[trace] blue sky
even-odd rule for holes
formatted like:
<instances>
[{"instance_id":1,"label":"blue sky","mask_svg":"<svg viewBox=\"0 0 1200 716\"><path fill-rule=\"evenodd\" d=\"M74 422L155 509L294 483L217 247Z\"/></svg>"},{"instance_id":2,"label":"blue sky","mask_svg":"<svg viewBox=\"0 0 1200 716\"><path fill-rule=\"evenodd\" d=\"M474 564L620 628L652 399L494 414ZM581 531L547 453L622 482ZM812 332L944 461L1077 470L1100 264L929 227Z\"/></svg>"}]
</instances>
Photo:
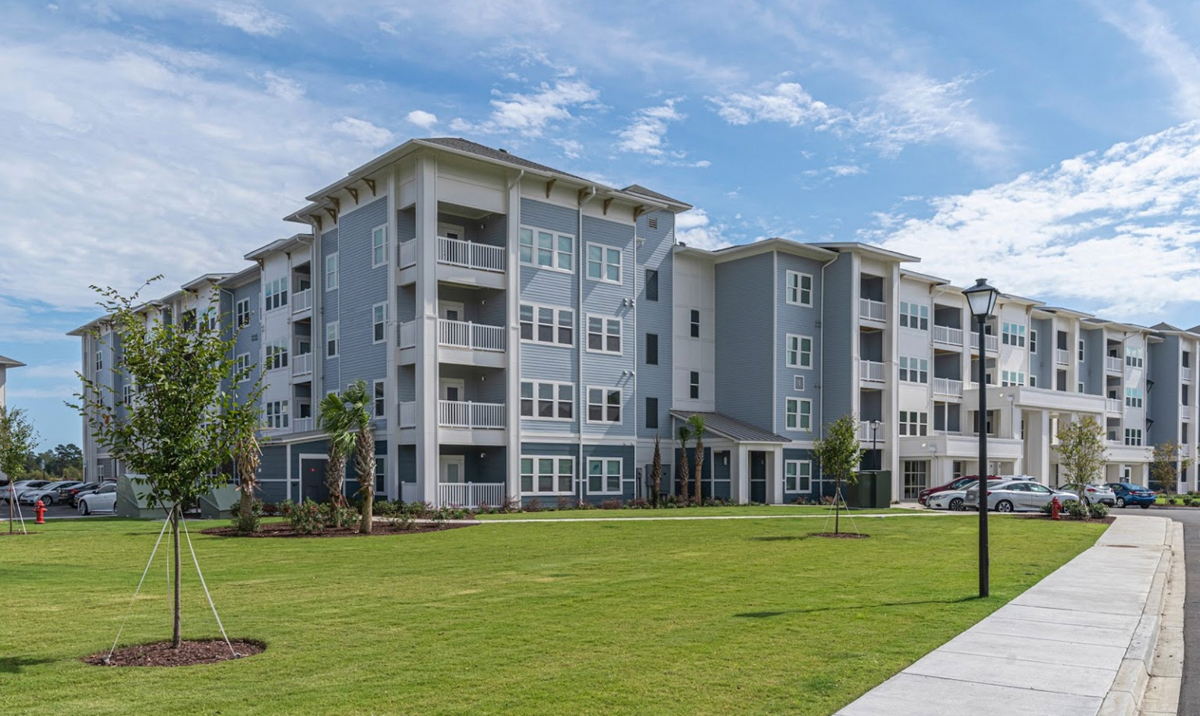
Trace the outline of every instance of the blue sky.
<instances>
[{"instance_id":1,"label":"blue sky","mask_svg":"<svg viewBox=\"0 0 1200 716\"><path fill-rule=\"evenodd\" d=\"M682 240L711 247L781 235L803 241L863 239L924 257L916 268L963 284L982 274L1003 290L1139 323L1200 324L1200 124L1200 4L1113 2L904 3L840 2L738 3L386 2L257 2L212 0L25 3L8 4L0 36L0 352L30 364L10 373L9 403L30 409L47 444L80 440L80 420L62 404L74 388L79 344L63 334L93 317L91 283L130 291L158 272L173 286L205 272L237 270L245 252L295 230L279 219L299 206L304 195L411 136L463 136L611 184L640 183L696 205L680 222Z\"/></svg>"}]
</instances>

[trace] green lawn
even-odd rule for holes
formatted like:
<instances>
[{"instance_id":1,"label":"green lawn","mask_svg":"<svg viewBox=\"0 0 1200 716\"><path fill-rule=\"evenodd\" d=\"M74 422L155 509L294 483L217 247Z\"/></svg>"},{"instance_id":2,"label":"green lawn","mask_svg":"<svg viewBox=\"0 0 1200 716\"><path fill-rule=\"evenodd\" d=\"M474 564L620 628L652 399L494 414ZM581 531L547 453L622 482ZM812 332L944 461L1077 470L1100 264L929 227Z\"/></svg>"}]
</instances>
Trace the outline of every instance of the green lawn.
<instances>
[{"instance_id":1,"label":"green lawn","mask_svg":"<svg viewBox=\"0 0 1200 716\"><path fill-rule=\"evenodd\" d=\"M757 505L751 506L701 507L676 509L556 510L547 510L535 512L500 513L478 515L479 520L546 519L634 518L695 517L730 516L781 516L796 515L819 516L833 513L829 508L820 506L780 505ZM851 513L854 517L863 514L877 514L904 511L883 509L879 510L855 510ZM843 517L848 513L843 510Z\"/></svg>"},{"instance_id":2,"label":"green lawn","mask_svg":"<svg viewBox=\"0 0 1200 716\"><path fill-rule=\"evenodd\" d=\"M91 667L77 661L81 655L108 649L160 525L122 520L58 521L27 537L0 537L0 571L6 625L0 631L0 697L6 714L829 714L1008 601L1095 541L1104 525L993 518L992 598L976 601L975 520L947 518L900 518L859 522L873 537L857 541L808 538L820 520L721 520L479 526L418 535L366 538L249 540L195 536L196 548L230 635L267 641L268 651L241 661L175 669ZM165 562L153 568L122 642L159 640L170 632ZM193 572L185 572L184 636L209 636L217 632Z\"/></svg>"}]
</instances>

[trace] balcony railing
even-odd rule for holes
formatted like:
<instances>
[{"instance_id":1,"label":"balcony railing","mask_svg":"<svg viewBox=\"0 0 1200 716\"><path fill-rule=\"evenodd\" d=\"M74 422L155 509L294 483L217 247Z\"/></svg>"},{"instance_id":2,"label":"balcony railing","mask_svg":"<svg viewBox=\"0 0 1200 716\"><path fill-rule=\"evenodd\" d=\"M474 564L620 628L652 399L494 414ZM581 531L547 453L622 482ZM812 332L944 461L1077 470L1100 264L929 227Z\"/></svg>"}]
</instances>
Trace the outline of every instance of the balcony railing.
<instances>
[{"instance_id":1,"label":"balcony railing","mask_svg":"<svg viewBox=\"0 0 1200 716\"><path fill-rule=\"evenodd\" d=\"M1181 379L1187 381L1192 381L1192 367L1181 367Z\"/></svg>"},{"instance_id":2,"label":"balcony railing","mask_svg":"<svg viewBox=\"0 0 1200 716\"><path fill-rule=\"evenodd\" d=\"M313 352L303 354L295 355L291 359L293 376L307 375L313 373Z\"/></svg>"},{"instance_id":3,"label":"balcony railing","mask_svg":"<svg viewBox=\"0 0 1200 716\"><path fill-rule=\"evenodd\" d=\"M885 304L883 302L865 298L860 298L860 318L882 321L886 321Z\"/></svg>"},{"instance_id":4,"label":"balcony railing","mask_svg":"<svg viewBox=\"0 0 1200 716\"><path fill-rule=\"evenodd\" d=\"M1059 365L1069 365L1069 351L1064 349L1056 349L1055 355L1056 357L1056 363Z\"/></svg>"},{"instance_id":5,"label":"balcony railing","mask_svg":"<svg viewBox=\"0 0 1200 716\"><path fill-rule=\"evenodd\" d=\"M443 427L474 429L503 429L505 425L505 404L438 400L438 417L439 425Z\"/></svg>"},{"instance_id":6,"label":"balcony railing","mask_svg":"<svg viewBox=\"0 0 1200 716\"><path fill-rule=\"evenodd\" d=\"M441 345L470 349L501 352L505 350L505 332L503 327L478 324L467 322L444 319L438 319L438 340Z\"/></svg>"},{"instance_id":7,"label":"balcony railing","mask_svg":"<svg viewBox=\"0 0 1200 716\"><path fill-rule=\"evenodd\" d=\"M985 334L986 351L990 352L994 352L998 351L999 340L997 336L988 334ZM977 333L971 332L971 345L972 349L978 350L979 346L979 337Z\"/></svg>"},{"instance_id":8,"label":"balcony railing","mask_svg":"<svg viewBox=\"0 0 1200 716\"><path fill-rule=\"evenodd\" d=\"M416 321L411 321L398 324L397 329L397 346L400 348L408 348L415 347L416 341Z\"/></svg>"},{"instance_id":9,"label":"balcony railing","mask_svg":"<svg viewBox=\"0 0 1200 716\"><path fill-rule=\"evenodd\" d=\"M933 389L935 394L954 396L962 396L963 392L963 382L959 380L935 377L933 380Z\"/></svg>"},{"instance_id":10,"label":"balcony railing","mask_svg":"<svg viewBox=\"0 0 1200 716\"><path fill-rule=\"evenodd\" d=\"M311 309L312 305L312 289L305 289L305 290L293 293L291 300L292 313L299 313L303 311Z\"/></svg>"},{"instance_id":11,"label":"balcony railing","mask_svg":"<svg viewBox=\"0 0 1200 716\"><path fill-rule=\"evenodd\" d=\"M404 268L415 265L416 261L416 250L417 246L416 239L413 239L399 244L398 257L398 264L399 268Z\"/></svg>"},{"instance_id":12,"label":"balcony railing","mask_svg":"<svg viewBox=\"0 0 1200 716\"><path fill-rule=\"evenodd\" d=\"M885 425L880 421L872 431L872 421L860 421L858 432L858 438L861 443L882 442L885 436Z\"/></svg>"},{"instance_id":13,"label":"balcony railing","mask_svg":"<svg viewBox=\"0 0 1200 716\"><path fill-rule=\"evenodd\" d=\"M865 360L860 360L860 378L865 381L878 382L882 383L885 379L884 364L880 362Z\"/></svg>"},{"instance_id":14,"label":"balcony railing","mask_svg":"<svg viewBox=\"0 0 1200 716\"><path fill-rule=\"evenodd\" d=\"M314 419L311 417L304 417L302 418L294 418L292 421L293 432L308 432L313 430L314 426Z\"/></svg>"},{"instance_id":15,"label":"balcony railing","mask_svg":"<svg viewBox=\"0 0 1200 716\"><path fill-rule=\"evenodd\" d=\"M438 262L469 268L500 272L505 271L505 248L443 237L438 237Z\"/></svg>"},{"instance_id":16,"label":"balcony railing","mask_svg":"<svg viewBox=\"0 0 1200 716\"><path fill-rule=\"evenodd\" d=\"M1106 356L1105 363L1107 372L1121 373L1123 370L1123 362L1121 358L1117 356Z\"/></svg>"},{"instance_id":17,"label":"balcony railing","mask_svg":"<svg viewBox=\"0 0 1200 716\"><path fill-rule=\"evenodd\" d=\"M935 343L939 343L957 346L963 346L963 329L938 325L934 324L933 329L932 338Z\"/></svg>"},{"instance_id":18,"label":"balcony railing","mask_svg":"<svg viewBox=\"0 0 1200 716\"><path fill-rule=\"evenodd\" d=\"M443 506L454 506L468 508L475 508L484 503L494 507L503 503L504 497L504 483L438 483L438 489L439 504Z\"/></svg>"},{"instance_id":19,"label":"balcony railing","mask_svg":"<svg viewBox=\"0 0 1200 716\"><path fill-rule=\"evenodd\" d=\"M416 402L400 402L398 405L398 428L412 428L416 426Z\"/></svg>"},{"instance_id":20,"label":"balcony railing","mask_svg":"<svg viewBox=\"0 0 1200 716\"><path fill-rule=\"evenodd\" d=\"M1106 413L1121 414L1123 409L1122 399L1106 398Z\"/></svg>"}]
</instances>

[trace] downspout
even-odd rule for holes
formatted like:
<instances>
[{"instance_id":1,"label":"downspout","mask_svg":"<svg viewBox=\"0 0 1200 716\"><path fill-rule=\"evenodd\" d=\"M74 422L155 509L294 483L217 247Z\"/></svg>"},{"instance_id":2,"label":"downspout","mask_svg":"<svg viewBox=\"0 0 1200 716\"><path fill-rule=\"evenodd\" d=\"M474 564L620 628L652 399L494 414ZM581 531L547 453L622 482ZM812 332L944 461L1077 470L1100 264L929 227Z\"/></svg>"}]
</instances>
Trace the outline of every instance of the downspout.
<instances>
[{"instance_id":1,"label":"downspout","mask_svg":"<svg viewBox=\"0 0 1200 716\"><path fill-rule=\"evenodd\" d=\"M577 278L576 337L578 342L577 351L578 402L580 407L578 414L579 427L577 445L578 462L576 472L577 484L579 488L578 498L581 503L584 499L584 481L585 467L583 453L583 433L586 417L587 404L586 387L583 380L583 360L587 326L586 319L583 308L584 276L586 266L585 245L583 239L583 208L596 194L596 186L589 186L586 196L581 195L578 204L577 248L576 261Z\"/></svg>"},{"instance_id":2,"label":"downspout","mask_svg":"<svg viewBox=\"0 0 1200 716\"><path fill-rule=\"evenodd\" d=\"M633 396L632 405L633 428L632 439L632 444L634 448L634 457L632 474L634 479L634 499L639 498L639 490L644 480L637 480L637 450L639 439L638 435L639 427L638 417L639 397L637 392L638 368L639 364L638 353L640 343L637 324L636 289L638 274L638 249L642 240L638 238L637 219L634 223L633 262L633 274L630 284L630 305L632 314L633 332L633 367L631 371Z\"/></svg>"},{"instance_id":3,"label":"downspout","mask_svg":"<svg viewBox=\"0 0 1200 716\"><path fill-rule=\"evenodd\" d=\"M521 169L514 180L508 184L507 188L510 190L519 183L522 179L525 173L525 169Z\"/></svg>"},{"instance_id":4,"label":"downspout","mask_svg":"<svg viewBox=\"0 0 1200 716\"><path fill-rule=\"evenodd\" d=\"M820 365L818 373L819 389L819 409L821 418L818 436L823 439L826 420L824 409L824 365L826 361L824 336L825 322L825 291L826 287L825 270L828 266L839 259L841 253L821 265L821 299L819 335L820 347ZM822 490L823 492L824 475L822 470Z\"/></svg>"}]
</instances>

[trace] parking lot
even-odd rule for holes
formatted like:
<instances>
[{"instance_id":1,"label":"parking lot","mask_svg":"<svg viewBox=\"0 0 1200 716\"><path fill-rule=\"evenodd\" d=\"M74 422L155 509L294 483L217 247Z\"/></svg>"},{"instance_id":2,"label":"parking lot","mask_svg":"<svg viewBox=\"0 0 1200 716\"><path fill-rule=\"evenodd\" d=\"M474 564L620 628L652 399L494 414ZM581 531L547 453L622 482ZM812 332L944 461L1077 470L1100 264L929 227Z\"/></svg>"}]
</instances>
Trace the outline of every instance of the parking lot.
<instances>
[{"instance_id":1,"label":"parking lot","mask_svg":"<svg viewBox=\"0 0 1200 716\"><path fill-rule=\"evenodd\" d=\"M45 519L84 518L76 509L66 505L55 504L46 509ZM35 516L33 508L26 504L20 504L21 512L26 522L34 522ZM8 518L8 507L6 503L0 502L0 522L6 522ZM89 517L112 516L112 512L93 512Z\"/></svg>"}]
</instances>

